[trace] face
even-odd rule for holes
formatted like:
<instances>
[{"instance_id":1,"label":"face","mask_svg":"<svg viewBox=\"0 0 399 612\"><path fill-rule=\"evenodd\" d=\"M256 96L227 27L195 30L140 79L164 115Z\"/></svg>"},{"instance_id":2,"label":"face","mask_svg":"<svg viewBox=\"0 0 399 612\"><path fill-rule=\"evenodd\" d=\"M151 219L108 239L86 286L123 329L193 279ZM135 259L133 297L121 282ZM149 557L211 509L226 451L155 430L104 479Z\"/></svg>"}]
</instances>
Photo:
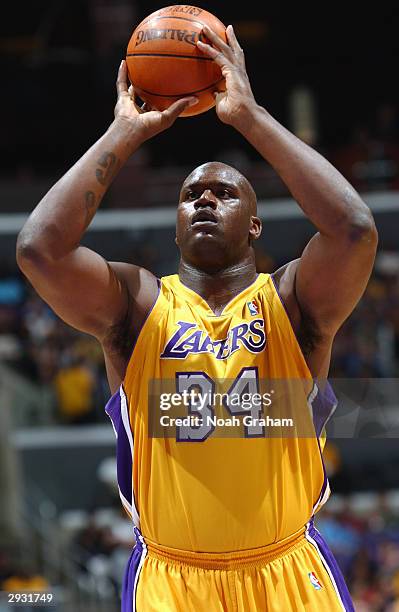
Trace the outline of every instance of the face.
<instances>
[{"instance_id":1,"label":"face","mask_svg":"<svg viewBox=\"0 0 399 612\"><path fill-rule=\"evenodd\" d=\"M259 237L261 230L261 222L256 216L256 197L248 181L235 169L219 162L210 162L195 169L184 182L181 191L177 214L176 242L181 251L182 259L196 268L211 271L222 269L237 263L245 257L251 249L251 242Z\"/></svg>"}]
</instances>

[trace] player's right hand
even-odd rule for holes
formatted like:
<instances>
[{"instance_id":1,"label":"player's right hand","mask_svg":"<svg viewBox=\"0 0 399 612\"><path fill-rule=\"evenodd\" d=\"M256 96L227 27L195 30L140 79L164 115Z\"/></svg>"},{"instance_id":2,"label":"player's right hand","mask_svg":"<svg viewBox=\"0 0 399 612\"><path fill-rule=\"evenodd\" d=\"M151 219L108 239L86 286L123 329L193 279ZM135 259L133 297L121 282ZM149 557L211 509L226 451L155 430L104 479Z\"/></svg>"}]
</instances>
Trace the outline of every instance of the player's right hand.
<instances>
[{"instance_id":1,"label":"player's right hand","mask_svg":"<svg viewBox=\"0 0 399 612\"><path fill-rule=\"evenodd\" d=\"M198 100L194 96L182 98L176 101L167 109L163 111L153 110L145 104L141 107L136 104L133 86L128 87L126 62L122 59L118 72L116 85L118 97L114 111L115 119L125 120L134 125L139 132L142 139L146 140L159 133L171 126L184 109L192 105L196 104Z\"/></svg>"}]
</instances>

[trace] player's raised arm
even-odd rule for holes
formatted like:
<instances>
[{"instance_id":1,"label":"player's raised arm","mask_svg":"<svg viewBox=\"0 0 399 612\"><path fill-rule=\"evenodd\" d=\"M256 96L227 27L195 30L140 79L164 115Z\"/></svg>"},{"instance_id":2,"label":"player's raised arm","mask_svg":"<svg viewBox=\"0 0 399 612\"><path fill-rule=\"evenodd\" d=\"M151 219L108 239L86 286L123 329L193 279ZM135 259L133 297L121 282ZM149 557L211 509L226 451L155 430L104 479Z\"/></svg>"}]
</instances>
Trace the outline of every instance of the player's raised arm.
<instances>
[{"instance_id":1,"label":"player's raised arm","mask_svg":"<svg viewBox=\"0 0 399 612\"><path fill-rule=\"evenodd\" d=\"M113 325L123 320L127 312L129 300L138 308L138 317L143 316L153 302L156 291L156 279L148 272L132 265L106 262L100 255L80 245L81 238L92 219L105 193L121 167L131 155L143 142L172 125L178 116L195 98L180 99L163 112L139 109L135 106L133 89L128 89L125 61L122 61L118 72L117 85L118 100L115 109L115 119L106 132L66 174L54 185L33 211L19 234L17 242L17 259L18 265L40 295L67 323L102 340Z\"/></svg>"},{"instance_id":2,"label":"player's raised arm","mask_svg":"<svg viewBox=\"0 0 399 612\"><path fill-rule=\"evenodd\" d=\"M198 41L198 47L219 65L226 80L226 92L216 94L216 110L220 119L238 130L274 168L306 215L318 230L305 249L301 257L286 269L287 278L282 283L284 297L296 299L302 315L310 321L320 338L331 338L351 312L363 293L371 272L377 244L377 232L370 210L353 188L337 170L322 156L283 127L263 108L257 104L252 93L245 65L244 54L230 25L227 29L227 44L208 28L204 28L204 34L213 42L211 46Z\"/></svg>"}]
</instances>

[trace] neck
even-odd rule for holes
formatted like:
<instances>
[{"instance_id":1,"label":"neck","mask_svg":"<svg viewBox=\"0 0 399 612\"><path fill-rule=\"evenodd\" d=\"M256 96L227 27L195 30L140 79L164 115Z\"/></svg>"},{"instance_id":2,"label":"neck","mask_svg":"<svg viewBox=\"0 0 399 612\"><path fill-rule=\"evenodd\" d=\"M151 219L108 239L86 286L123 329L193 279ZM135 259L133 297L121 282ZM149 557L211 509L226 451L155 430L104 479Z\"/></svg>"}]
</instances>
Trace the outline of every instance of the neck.
<instances>
[{"instance_id":1,"label":"neck","mask_svg":"<svg viewBox=\"0 0 399 612\"><path fill-rule=\"evenodd\" d=\"M227 304L237 295L256 280L257 275L256 270L254 256L250 253L247 258L236 264L211 274L195 267L183 260L180 261L179 270L179 276L180 280L183 284L197 293L206 301L215 314L219 314Z\"/></svg>"}]
</instances>

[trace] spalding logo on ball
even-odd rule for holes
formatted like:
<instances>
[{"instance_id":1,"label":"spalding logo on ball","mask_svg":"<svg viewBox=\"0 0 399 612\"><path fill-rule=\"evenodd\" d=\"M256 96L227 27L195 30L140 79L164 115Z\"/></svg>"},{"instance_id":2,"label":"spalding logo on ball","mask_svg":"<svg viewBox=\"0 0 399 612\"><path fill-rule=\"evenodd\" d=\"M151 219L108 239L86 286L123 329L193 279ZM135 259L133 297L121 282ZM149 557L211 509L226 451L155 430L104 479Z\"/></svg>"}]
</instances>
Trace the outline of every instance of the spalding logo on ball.
<instances>
[{"instance_id":1,"label":"spalding logo on ball","mask_svg":"<svg viewBox=\"0 0 399 612\"><path fill-rule=\"evenodd\" d=\"M166 109L176 100L186 96L195 95L199 100L197 104L184 110L181 116L193 116L204 112L215 106L214 91L225 91L225 80L218 65L210 58L203 55L196 45L198 39L210 43L201 32L204 25L209 27L226 42L226 28L220 20L210 13L197 7L185 5L174 5L156 11L144 19L135 29L128 44L126 60L129 78L138 96L153 107L161 111Z\"/></svg>"}]
</instances>

